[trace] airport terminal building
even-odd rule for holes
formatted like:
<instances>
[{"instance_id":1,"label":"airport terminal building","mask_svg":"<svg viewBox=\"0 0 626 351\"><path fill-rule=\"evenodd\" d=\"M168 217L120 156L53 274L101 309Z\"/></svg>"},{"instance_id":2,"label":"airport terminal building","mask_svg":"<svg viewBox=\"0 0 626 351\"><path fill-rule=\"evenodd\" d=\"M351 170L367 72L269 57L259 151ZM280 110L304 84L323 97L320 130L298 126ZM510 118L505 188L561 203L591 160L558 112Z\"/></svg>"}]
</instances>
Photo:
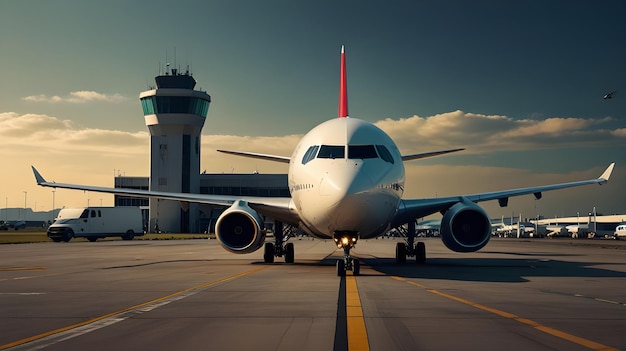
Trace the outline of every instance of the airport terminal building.
<instances>
[{"instance_id":1,"label":"airport terminal building","mask_svg":"<svg viewBox=\"0 0 626 351\"><path fill-rule=\"evenodd\" d=\"M200 174L200 144L201 132L207 116L211 98L207 92L195 89L196 81L188 71L182 73L175 69L167 70L165 74L155 77L156 86L139 94L146 125L150 133L150 177L115 177L115 187L167 192L225 195L274 196L289 197L287 174ZM150 232L192 233L211 232L215 221L224 208L216 206L167 200L136 198L115 195L115 206L141 206L144 210L145 227Z\"/></svg>"},{"instance_id":2,"label":"airport terminal building","mask_svg":"<svg viewBox=\"0 0 626 351\"><path fill-rule=\"evenodd\" d=\"M287 174L200 174L200 186L199 193L204 194L254 196L273 197L288 197ZM193 209L196 213L188 217L196 219L188 224L181 223L179 228L159 226L158 230L165 232L183 232L182 229L186 224L190 229L184 232L196 233L213 232L216 220L225 208L206 204L200 204ZM150 218L154 218L153 224L147 229L151 232L157 232L156 225L163 222L158 221L162 210L159 205L163 200L154 200L156 212L149 214L150 204L148 198L137 198L115 195L115 206L138 206L142 208L144 213L144 220L147 224ZM149 177L136 177L116 176L115 181L115 188L149 189L150 181ZM176 201L178 207L175 211L185 211Z\"/></svg>"}]
</instances>

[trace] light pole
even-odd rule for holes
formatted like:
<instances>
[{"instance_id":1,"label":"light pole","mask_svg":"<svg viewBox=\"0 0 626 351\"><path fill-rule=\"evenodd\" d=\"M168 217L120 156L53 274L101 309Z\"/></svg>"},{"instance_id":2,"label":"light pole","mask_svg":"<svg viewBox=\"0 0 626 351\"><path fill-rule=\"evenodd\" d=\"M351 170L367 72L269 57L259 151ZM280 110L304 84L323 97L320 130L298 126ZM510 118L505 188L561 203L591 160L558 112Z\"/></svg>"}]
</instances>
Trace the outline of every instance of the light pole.
<instances>
[{"instance_id":1,"label":"light pole","mask_svg":"<svg viewBox=\"0 0 626 351\"><path fill-rule=\"evenodd\" d=\"M53 223L55 219L55 194L56 190L54 188L52 191L52 219Z\"/></svg>"},{"instance_id":2,"label":"light pole","mask_svg":"<svg viewBox=\"0 0 626 351\"><path fill-rule=\"evenodd\" d=\"M24 193L24 216L23 220L26 220L26 215L27 199L27 191L23 191Z\"/></svg>"}]
</instances>

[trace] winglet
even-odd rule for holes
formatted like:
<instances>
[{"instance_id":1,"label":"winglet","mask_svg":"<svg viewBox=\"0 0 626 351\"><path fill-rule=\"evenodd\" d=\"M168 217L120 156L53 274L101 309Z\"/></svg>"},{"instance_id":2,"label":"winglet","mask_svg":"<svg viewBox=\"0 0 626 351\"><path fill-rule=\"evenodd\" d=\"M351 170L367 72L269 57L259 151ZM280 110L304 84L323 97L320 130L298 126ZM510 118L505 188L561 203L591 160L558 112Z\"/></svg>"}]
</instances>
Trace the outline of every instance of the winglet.
<instances>
[{"instance_id":1,"label":"winglet","mask_svg":"<svg viewBox=\"0 0 626 351\"><path fill-rule=\"evenodd\" d=\"M614 168L615 164L616 163L611 163L604 172L599 178L599 179L604 180L604 182L608 181Z\"/></svg>"},{"instance_id":2,"label":"winglet","mask_svg":"<svg viewBox=\"0 0 626 351\"><path fill-rule=\"evenodd\" d=\"M42 176L37 170L34 166L31 165L31 167L34 173L34 175L36 179L37 184L40 185L43 183L46 183L46 181Z\"/></svg>"},{"instance_id":3,"label":"winglet","mask_svg":"<svg viewBox=\"0 0 626 351\"><path fill-rule=\"evenodd\" d=\"M345 57L344 45L342 45L341 50L341 62L340 83L339 102L338 117L343 118L348 117L347 92L346 64Z\"/></svg>"}]
</instances>

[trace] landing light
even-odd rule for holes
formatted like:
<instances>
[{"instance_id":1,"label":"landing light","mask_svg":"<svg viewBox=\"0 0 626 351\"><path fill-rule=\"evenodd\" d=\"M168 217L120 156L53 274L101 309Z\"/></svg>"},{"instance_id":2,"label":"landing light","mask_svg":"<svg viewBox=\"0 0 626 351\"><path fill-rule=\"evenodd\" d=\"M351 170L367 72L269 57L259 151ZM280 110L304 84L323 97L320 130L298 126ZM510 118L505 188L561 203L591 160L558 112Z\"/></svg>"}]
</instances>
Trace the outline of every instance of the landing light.
<instances>
[{"instance_id":1,"label":"landing light","mask_svg":"<svg viewBox=\"0 0 626 351\"><path fill-rule=\"evenodd\" d=\"M347 237L343 237L341 240L341 241L343 245L347 245L349 242L349 238Z\"/></svg>"}]
</instances>

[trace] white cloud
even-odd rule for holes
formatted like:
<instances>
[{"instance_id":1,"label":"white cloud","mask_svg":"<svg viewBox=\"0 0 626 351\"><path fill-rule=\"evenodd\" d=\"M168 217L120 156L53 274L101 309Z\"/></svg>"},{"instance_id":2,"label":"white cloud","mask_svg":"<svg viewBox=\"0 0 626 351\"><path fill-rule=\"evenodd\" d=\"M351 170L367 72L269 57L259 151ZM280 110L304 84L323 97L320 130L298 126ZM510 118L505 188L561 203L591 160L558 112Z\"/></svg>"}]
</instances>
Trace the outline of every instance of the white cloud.
<instances>
[{"instance_id":1,"label":"white cloud","mask_svg":"<svg viewBox=\"0 0 626 351\"><path fill-rule=\"evenodd\" d=\"M520 120L505 116L468 113L459 110L427 117L414 116L397 120L387 119L376 122L377 126L386 131L396 142L403 152L415 152L417 147L421 150L431 150L439 148L466 147L468 152L475 153L489 153L495 151L516 151L546 148L560 148L582 143L581 141L606 144L619 138L626 137L626 132L620 131L599 128L612 122L613 118L594 119L572 118L548 118L541 120L524 119Z\"/></svg>"},{"instance_id":2,"label":"white cloud","mask_svg":"<svg viewBox=\"0 0 626 351\"><path fill-rule=\"evenodd\" d=\"M45 95L45 94L28 96L21 99L26 101L37 102L59 103L63 102L70 103L83 103L95 101L108 102L118 102L126 100L127 98L120 94L105 94L94 91L75 91L66 96L62 97L57 95L51 96Z\"/></svg>"}]
</instances>

